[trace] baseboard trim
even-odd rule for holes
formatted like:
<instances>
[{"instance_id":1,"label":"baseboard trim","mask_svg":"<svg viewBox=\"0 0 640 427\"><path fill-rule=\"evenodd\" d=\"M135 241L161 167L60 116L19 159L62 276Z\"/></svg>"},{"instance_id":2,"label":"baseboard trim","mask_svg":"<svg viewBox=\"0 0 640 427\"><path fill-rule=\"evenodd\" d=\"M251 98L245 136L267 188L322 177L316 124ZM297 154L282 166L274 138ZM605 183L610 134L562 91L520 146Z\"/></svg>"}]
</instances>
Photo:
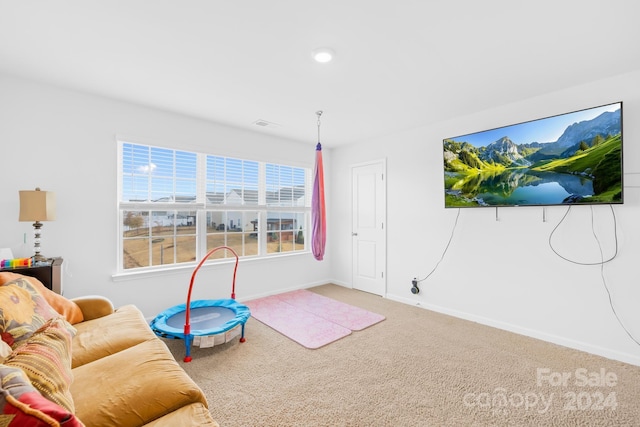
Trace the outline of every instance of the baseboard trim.
<instances>
[{"instance_id":1,"label":"baseboard trim","mask_svg":"<svg viewBox=\"0 0 640 427\"><path fill-rule=\"evenodd\" d=\"M268 292L259 293L247 296L243 296L242 298L238 298L237 301L242 303L248 301L254 300L255 299L267 297L273 295L302 289L306 289L317 286L324 285L332 282L322 281L318 281L316 282L312 282L301 285L282 288L276 290L272 290Z\"/></svg>"},{"instance_id":2,"label":"baseboard trim","mask_svg":"<svg viewBox=\"0 0 640 427\"><path fill-rule=\"evenodd\" d=\"M349 283L337 280L331 280L325 283L328 283L338 285L346 288L353 289L353 287L351 283Z\"/></svg>"},{"instance_id":3,"label":"baseboard trim","mask_svg":"<svg viewBox=\"0 0 640 427\"><path fill-rule=\"evenodd\" d=\"M408 298L387 294L386 298L391 300L459 318L471 321L488 326L493 327L555 344L611 359L635 365L640 367L640 357L637 355L616 351L560 336L549 334L541 331L525 328L519 326L489 318L468 313L432 304L416 303L416 301Z\"/></svg>"}]
</instances>

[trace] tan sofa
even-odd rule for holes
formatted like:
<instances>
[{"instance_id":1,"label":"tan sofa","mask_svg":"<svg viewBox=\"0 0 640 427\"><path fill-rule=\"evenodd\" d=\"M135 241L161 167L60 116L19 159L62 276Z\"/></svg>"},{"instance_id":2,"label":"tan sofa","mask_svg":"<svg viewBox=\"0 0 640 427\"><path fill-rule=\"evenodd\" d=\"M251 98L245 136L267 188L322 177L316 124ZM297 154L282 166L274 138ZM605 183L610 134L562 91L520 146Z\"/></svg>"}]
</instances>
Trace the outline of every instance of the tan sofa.
<instances>
[{"instance_id":1,"label":"tan sofa","mask_svg":"<svg viewBox=\"0 0 640 427\"><path fill-rule=\"evenodd\" d=\"M140 311L133 305L122 306L114 311L109 301L99 298L73 299L80 306L85 320L74 325L77 331L72 343L72 370L74 378L71 389L75 404L76 416L88 426L165 426L169 427L190 426L217 426L209 414L207 402L202 391L178 364L165 344L152 332Z\"/></svg>"},{"instance_id":2,"label":"tan sofa","mask_svg":"<svg viewBox=\"0 0 640 427\"><path fill-rule=\"evenodd\" d=\"M179 365L163 341L153 333L139 309L132 304L115 309L110 301L102 297L86 297L64 301L63 302L81 310L81 320L72 324L76 334L71 338L71 366L72 379L69 389L73 402L76 418L86 426L165 426L170 427L193 426L218 426L209 413L207 401L202 391ZM65 311L52 305L58 312Z\"/></svg>"}]
</instances>

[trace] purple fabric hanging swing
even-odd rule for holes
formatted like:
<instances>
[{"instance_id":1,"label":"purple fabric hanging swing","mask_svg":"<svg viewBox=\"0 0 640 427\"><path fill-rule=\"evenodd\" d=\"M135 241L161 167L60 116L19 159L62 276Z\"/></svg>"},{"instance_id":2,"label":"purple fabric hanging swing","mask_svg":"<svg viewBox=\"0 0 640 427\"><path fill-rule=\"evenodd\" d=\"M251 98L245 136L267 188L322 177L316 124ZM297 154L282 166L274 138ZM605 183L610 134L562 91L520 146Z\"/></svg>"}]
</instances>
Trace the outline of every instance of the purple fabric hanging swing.
<instances>
[{"instance_id":1,"label":"purple fabric hanging swing","mask_svg":"<svg viewBox=\"0 0 640 427\"><path fill-rule=\"evenodd\" d=\"M319 261L323 260L325 251L326 237L326 222L323 167L322 148L320 141L320 117L323 111L317 111L318 121L318 142L316 148L316 153L314 171L314 179L312 195L312 228L311 243L313 256Z\"/></svg>"}]
</instances>

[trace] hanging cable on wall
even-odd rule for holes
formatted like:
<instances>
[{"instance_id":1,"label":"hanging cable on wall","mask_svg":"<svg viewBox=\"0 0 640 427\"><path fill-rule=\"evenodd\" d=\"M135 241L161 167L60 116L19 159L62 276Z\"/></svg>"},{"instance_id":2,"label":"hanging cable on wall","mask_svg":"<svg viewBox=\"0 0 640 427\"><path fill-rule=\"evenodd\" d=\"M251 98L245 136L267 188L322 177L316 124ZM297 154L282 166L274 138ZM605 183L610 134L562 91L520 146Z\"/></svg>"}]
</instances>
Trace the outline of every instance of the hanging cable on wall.
<instances>
[{"instance_id":1,"label":"hanging cable on wall","mask_svg":"<svg viewBox=\"0 0 640 427\"><path fill-rule=\"evenodd\" d=\"M563 216L553 229L549 236L548 241L549 246L556 255L564 260L575 264L587 266L594 266L610 262L615 259L618 253L617 221L614 209L612 205L608 205L611 209L614 227L614 232L615 250L613 255L609 258L600 262L584 262L576 261L562 255L554 248L552 240L554 235L558 229L565 220L571 210L572 206L570 205ZM594 223L593 206L591 206L591 223L593 229Z\"/></svg>"},{"instance_id":2,"label":"hanging cable on wall","mask_svg":"<svg viewBox=\"0 0 640 427\"><path fill-rule=\"evenodd\" d=\"M605 260L601 242L595 230L595 224L593 212L593 206L591 206L591 230L598 247L600 255L600 262L581 262L573 260L561 255L553 246L552 242L552 238L554 234L559 227L565 220L571 209L570 205L561 219L549 235L549 245L551 249L556 255L565 260L574 264L585 266L600 266L600 274L603 286L607 294L609 305L617 321L629 338L640 346L640 341L634 337L624 324L617 311L613 302L613 299L604 274L604 265L616 259L618 252L617 221L613 205L609 205L612 213L614 229L615 252L611 257Z\"/></svg>"},{"instance_id":3,"label":"hanging cable on wall","mask_svg":"<svg viewBox=\"0 0 640 427\"><path fill-rule=\"evenodd\" d=\"M632 341L639 345L640 343L631 333L627 328L618 314L613 301L612 296L607 283L604 273L604 268L605 262L601 244L596 232L595 231L594 223L592 220L592 233L598 245L600 252L601 261L600 266L600 273L603 285L607 294L610 307L615 317L619 324ZM613 210L613 206L611 208L615 219L615 213ZM616 255L617 253L617 237L616 239ZM606 261L607 262L615 258L615 254L610 260Z\"/></svg>"},{"instance_id":4,"label":"hanging cable on wall","mask_svg":"<svg viewBox=\"0 0 640 427\"><path fill-rule=\"evenodd\" d=\"M453 227L452 228L450 236L446 246L439 260L431 271L425 277L421 279L415 278L412 281L412 287L411 291L414 295L420 292L418 285L419 283L424 281L428 279L436 270L444 258L448 250L454 235L458 222L461 210L459 207L458 210Z\"/></svg>"}]
</instances>

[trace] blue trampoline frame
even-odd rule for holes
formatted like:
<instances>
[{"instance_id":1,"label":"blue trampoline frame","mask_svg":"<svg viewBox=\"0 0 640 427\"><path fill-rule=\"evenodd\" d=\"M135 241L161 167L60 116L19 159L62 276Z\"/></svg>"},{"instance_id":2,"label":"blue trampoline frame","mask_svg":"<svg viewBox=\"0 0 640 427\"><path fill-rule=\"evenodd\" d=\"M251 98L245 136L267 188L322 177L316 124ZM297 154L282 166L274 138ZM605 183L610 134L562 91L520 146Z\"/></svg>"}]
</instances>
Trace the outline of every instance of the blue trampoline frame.
<instances>
[{"instance_id":1,"label":"blue trampoline frame","mask_svg":"<svg viewBox=\"0 0 640 427\"><path fill-rule=\"evenodd\" d=\"M235 283L239 259L237 254L232 248L225 246L220 246L209 251L196 267L192 274L186 303L171 307L158 314L152 321L150 325L155 334L163 338L184 339L186 351L184 362L189 362L193 359L190 354L190 349L194 336L209 336L223 334L241 325L241 333L240 342L245 342L245 324L251 315L249 308L245 305L238 303L235 299ZM210 255L221 249L229 250L235 257L235 265L233 275L231 298L227 299L191 301L192 290L197 272ZM191 330L191 309L206 308L209 307L219 307L233 311L234 317L221 324L211 328ZM171 318L185 312L185 323L183 329L177 328L168 324Z\"/></svg>"}]
</instances>

